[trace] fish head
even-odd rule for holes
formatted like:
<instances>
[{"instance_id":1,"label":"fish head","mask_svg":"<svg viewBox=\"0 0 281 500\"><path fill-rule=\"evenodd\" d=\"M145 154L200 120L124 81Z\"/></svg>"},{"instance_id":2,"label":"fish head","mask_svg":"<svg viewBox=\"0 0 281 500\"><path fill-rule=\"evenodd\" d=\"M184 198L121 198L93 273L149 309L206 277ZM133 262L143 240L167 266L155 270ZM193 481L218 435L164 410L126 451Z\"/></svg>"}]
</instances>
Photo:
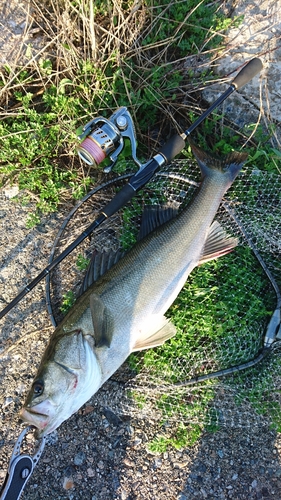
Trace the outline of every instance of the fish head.
<instances>
[{"instance_id":1,"label":"fish head","mask_svg":"<svg viewBox=\"0 0 281 500\"><path fill-rule=\"evenodd\" d=\"M37 430L37 436L41 437L54 431L60 424L74 413L97 391L101 384L101 370L90 339L83 335L79 329L61 336L52 343L51 341L44 354L37 373L20 414L20 418L29 425L35 426Z\"/></svg>"}]
</instances>

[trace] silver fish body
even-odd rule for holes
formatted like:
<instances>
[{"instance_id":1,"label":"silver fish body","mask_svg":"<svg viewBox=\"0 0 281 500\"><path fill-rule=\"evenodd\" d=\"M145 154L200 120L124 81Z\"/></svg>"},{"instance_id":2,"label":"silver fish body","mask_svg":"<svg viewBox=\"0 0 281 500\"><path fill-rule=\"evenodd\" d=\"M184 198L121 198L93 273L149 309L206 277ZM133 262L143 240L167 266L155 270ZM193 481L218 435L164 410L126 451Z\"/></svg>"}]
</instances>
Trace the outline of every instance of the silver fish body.
<instances>
[{"instance_id":1,"label":"silver fish body","mask_svg":"<svg viewBox=\"0 0 281 500\"><path fill-rule=\"evenodd\" d=\"M84 404L124 362L131 352L159 345L176 333L175 328L164 316L184 285L190 272L200 263L227 253L232 250L237 243L235 239L227 236L217 222L212 223L224 194L230 186L241 168L246 158L245 154L233 153L222 161L216 160L194 145L191 146L201 169L203 179L198 193L189 205L177 216L154 230L140 241L118 262L85 291L55 331L44 354L36 377L21 413L21 419L37 427L40 435L48 434Z\"/></svg>"}]
</instances>

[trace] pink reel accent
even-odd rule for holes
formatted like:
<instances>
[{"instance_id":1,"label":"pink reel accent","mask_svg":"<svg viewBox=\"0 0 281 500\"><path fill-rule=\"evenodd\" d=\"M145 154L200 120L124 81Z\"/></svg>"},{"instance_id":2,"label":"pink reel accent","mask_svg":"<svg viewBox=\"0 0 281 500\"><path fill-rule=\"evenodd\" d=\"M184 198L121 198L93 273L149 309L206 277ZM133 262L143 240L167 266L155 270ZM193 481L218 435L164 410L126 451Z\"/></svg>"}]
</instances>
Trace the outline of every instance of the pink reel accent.
<instances>
[{"instance_id":1,"label":"pink reel accent","mask_svg":"<svg viewBox=\"0 0 281 500\"><path fill-rule=\"evenodd\" d=\"M79 149L84 150L87 154L93 158L93 163L99 164L104 160L106 156L103 150L92 140L88 137L80 144L80 145Z\"/></svg>"}]
</instances>

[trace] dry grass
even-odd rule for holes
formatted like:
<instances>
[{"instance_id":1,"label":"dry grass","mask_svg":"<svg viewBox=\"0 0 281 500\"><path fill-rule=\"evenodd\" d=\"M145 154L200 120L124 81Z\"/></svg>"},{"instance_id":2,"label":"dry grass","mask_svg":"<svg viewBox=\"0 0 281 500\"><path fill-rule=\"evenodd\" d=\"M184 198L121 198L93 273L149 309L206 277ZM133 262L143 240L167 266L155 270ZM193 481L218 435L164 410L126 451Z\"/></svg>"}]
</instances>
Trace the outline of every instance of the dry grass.
<instances>
[{"instance_id":1,"label":"dry grass","mask_svg":"<svg viewBox=\"0 0 281 500\"><path fill-rule=\"evenodd\" d=\"M11 65L9 76L2 68L1 77L5 83L0 92L1 103L7 105L14 90L36 88L35 95L39 96L51 85L59 86L68 84L68 92L75 87L83 102L94 102L98 96L100 103L98 111L105 110L109 113L121 104L118 92L112 92L109 107L107 97L113 76L122 82L122 100L126 100L137 124L140 105L135 96L144 93L151 96L151 105L159 109L159 123L163 121L163 115L174 128L180 128L180 117L186 123L188 113L193 107L196 114L199 110L197 100L202 84L200 74L208 68L210 55L215 62L217 50L210 47L214 38L218 36L218 30L199 27L203 35L198 46L195 40L185 54L177 48L192 32L197 23L191 20L192 16L204 2L203 0L190 9L186 8L185 17L171 20L168 36L162 37L163 25L167 24L168 17L174 2L165 2L159 7L152 2L139 1L131 2L123 2L119 0L99 2L61 0L57 1L49 0L32 0L26 3L26 20L23 40L28 38L35 31L40 41L35 50L22 42L13 57L15 64ZM18 80L24 68L33 74L33 82L31 86L27 79ZM180 72L181 80L179 87L171 88L175 72ZM151 77L153 67L161 70L161 81ZM52 71L44 71L43 65L46 60L52 60ZM96 75L85 67L89 62L96 68ZM90 115L86 106L81 121ZM214 2L219 10L222 6L221 2ZM179 1L177 5L184 6L187 2ZM220 34L222 42L224 35L222 30Z\"/></svg>"},{"instance_id":2,"label":"dry grass","mask_svg":"<svg viewBox=\"0 0 281 500\"><path fill-rule=\"evenodd\" d=\"M159 146L176 130L182 133L206 105L200 92L216 79L212 72L220 58L226 53L225 41L225 29L231 25L225 3L188 0L154 2L150 0L121 1L55 0L31 0L25 3L25 27L13 58L14 64L0 69L0 79L3 83L0 93L0 120L9 126L0 134L2 140L30 133L38 135L38 142L48 140L53 164L58 166L59 175L67 169L69 175L65 181L65 189L59 193L59 198L69 194L79 197L87 191L93 174L76 156L76 129L94 117L101 115L109 117L118 106L128 106L135 124L138 141L138 156L145 159L159 150ZM225 119L217 120L213 114L209 128L204 129L203 138L207 137L208 146L214 147L217 137L223 141L233 134L233 125ZM2 184L9 182L30 160L20 158L10 159L8 154L0 157L0 165L10 162L8 172L4 171ZM43 153L37 150L30 162L30 169L35 171ZM26 143L15 144L8 143L7 148L25 152L30 146ZM42 139L36 128L36 119L48 134L48 139ZM41 187L33 187L32 182L24 188L33 196L40 191ZM254 142L238 132L240 146L249 141L250 147ZM24 104L17 94L31 94L30 102ZM29 119L30 107L37 113L35 124ZM25 116L26 121L21 129L12 127L19 120L24 121ZM210 18L204 16L206 9L211 9ZM52 131L56 138L49 139ZM220 15L224 8L225 17Z\"/></svg>"}]
</instances>

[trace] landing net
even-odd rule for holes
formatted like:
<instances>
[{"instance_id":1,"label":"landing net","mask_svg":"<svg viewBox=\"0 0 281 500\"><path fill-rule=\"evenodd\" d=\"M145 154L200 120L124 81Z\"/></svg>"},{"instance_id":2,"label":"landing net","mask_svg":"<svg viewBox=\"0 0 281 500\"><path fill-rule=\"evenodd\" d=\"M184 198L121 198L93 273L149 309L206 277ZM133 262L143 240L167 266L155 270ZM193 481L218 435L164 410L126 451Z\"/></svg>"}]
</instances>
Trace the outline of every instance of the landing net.
<instances>
[{"instance_id":1,"label":"landing net","mask_svg":"<svg viewBox=\"0 0 281 500\"><path fill-rule=\"evenodd\" d=\"M281 176L263 172L247 164L228 192L220 207L216 218L230 234L239 237L239 245L231 254L196 268L189 277L184 288L167 314L178 329L177 336L158 348L131 355L126 365L112 377L124 387L121 400L119 390L112 394L111 406L116 412L134 414L160 422L166 434L173 433L174 423L186 426L203 426L213 430L220 425L235 426L272 425L277 429L281 429L280 391L281 387L281 369L280 342L276 336L271 349L264 351L265 334L273 313L280 302L281 274ZM50 315L55 325L62 319L67 304L78 295L88 261L94 251L129 249L136 241L144 206L172 202L180 207L188 203L196 193L200 177L198 165L181 159L164 168L128 205L98 228L89 240L85 242L54 270L47 284L47 295ZM66 219L59 232L52 251L51 260L76 238L94 220L101 209L131 176L125 173L122 177L112 179L92 191L73 210ZM212 374L238 366L242 367L227 375L216 376Z\"/></svg>"}]
</instances>

